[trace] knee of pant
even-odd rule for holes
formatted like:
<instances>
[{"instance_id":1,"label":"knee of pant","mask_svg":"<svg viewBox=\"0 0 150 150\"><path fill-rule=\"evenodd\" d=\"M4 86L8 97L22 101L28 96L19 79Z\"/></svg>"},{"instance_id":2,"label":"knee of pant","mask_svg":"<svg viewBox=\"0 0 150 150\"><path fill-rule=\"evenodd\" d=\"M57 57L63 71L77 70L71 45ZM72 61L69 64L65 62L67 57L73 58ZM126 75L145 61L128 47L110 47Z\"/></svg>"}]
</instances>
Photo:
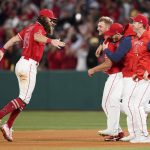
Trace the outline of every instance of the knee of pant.
<instances>
[{"instance_id":1,"label":"knee of pant","mask_svg":"<svg viewBox=\"0 0 150 150\"><path fill-rule=\"evenodd\" d=\"M110 102L110 107L120 107L120 102L118 101L114 101Z\"/></svg>"},{"instance_id":2,"label":"knee of pant","mask_svg":"<svg viewBox=\"0 0 150 150\"><path fill-rule=\"evenodd\" d=\"M137 110L141 108L145 109L144 108L144 104L143 106L139 104L134 103L134 109Z\"/></svg>"},{"instance_id":3,"label":"knee of pant","mask_svg":"<svg viewBox=\"0 0 150 150\"><path fill-rule=\"evenodd\" d=\"M133 107L127 106L123 106L123 110L126 115L131 114L129 113L133 112L134 108L133 110Z\"/></svg>"},{"instance_id":4,"label":"knee of pant","mask_svg":"<svg viewBox=\"0 0 150 150\"><path fill-rule=\"evenodd\" d=\"M135 112L142 111L144 111L145 113L144 107L138 105L134 105L134 108Z\"/></svg>"},{"instance_id":5,"label":"knee of pant","mask_svg":"<svg viewBox=\"0 0 150 150\"><path fill-rule=\"evenodd\" d=\"M30 102L31 96L28 96L28 98L24 98L26 97L20 94L19 97L25 104L28 104Z\"/></svg>"}]
</instances>

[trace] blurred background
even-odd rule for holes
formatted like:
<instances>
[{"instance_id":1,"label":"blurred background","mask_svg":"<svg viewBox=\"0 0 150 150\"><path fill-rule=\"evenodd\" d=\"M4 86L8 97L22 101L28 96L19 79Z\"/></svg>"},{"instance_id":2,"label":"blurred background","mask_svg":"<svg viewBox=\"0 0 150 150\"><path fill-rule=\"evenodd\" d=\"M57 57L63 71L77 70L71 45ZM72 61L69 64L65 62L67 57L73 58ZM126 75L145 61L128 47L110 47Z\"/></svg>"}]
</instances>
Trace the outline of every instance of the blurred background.
<instances>
[{"instance_id":1,"label":"blurred background","mask_svg":"<svg viewBox=\"0 0 150 150\"><path fill-rule=\"evenodd\" d=\"M131 16L135 16L139 10L140 11L149 17L150 11L150 0L0 0L0 46L3 46L6 41L25 27L35 21L38 15L40 9L47 8L53 10L55 14L59 19L55 31L54 37L59 38L65 42L66 42L66 46L63 50L58 50L50 45L47 45L42 61L40 64L39 70L71 70L84 71L93 66L97 65L98 62L94 54L96 49L99 44L99 38L97 29L97 25L98 21L101 16L108 16L112 18L115 22L119 22L125 25L130 15ZM14 71L14 67L16 63L20 57L21 53L21 49L20 45L16 45L7 51L3 60L0 64L0 69L5 70L9 70Z\"/></svg>"},{"instance_id":2,"label":"blurred background","mask_svg":"<svg viewBox=\"0 0 150 150\"><path fill-rule=\"evenodd\" d=\"M32 99L37 99L30 104L36 109L52 108L50 109L67 109L65 108L74 109L98 109L100 105L104 84L106 79L106 75L102 73L99 73L93 77L95 78L89 79L87 75L87 69L97 65L99 62L95 56L95 52L100 42L97 29L97 25L98 21L101 16L110 16L115 22L119 22L124 25L126 24L130 16L135 16L139 11L148 16L149 18L150 10L150 0L0 0L0 46L2 47L6 41L23 29L26 26L36 21L40 9L47 8L53 10L55 14L59 19L55 30L54 38L59 38L66 43L66 47L60 50L57 49L48 44L45 48L44 55L39 67L39 72L37 85ZM10 72L14 72L15 65L21 55L21 45L17 44L12 47L13 48L8 49L3 60L0 63L1 85L5 85L0 87L1 94L0 98L4 100L8 99L18 95L18 91L16 92L18 88L17 81L15 75ZM44 105L39 104L42 98ZM6 94L9 90L10 94ZM38 101L39 105L37 106Z\"/></svg>"}]
</instances>

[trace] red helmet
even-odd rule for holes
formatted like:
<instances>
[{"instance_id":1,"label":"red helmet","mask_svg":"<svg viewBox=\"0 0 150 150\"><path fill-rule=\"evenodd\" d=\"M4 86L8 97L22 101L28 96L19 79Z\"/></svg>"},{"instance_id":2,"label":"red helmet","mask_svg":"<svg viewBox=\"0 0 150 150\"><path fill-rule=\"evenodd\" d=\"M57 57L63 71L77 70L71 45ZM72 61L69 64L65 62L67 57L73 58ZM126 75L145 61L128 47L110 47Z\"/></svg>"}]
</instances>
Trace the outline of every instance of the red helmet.
<instances>
[{"instance_id":1,"label":"red helmet","mask_svg":"<svg viewBox=\"0 0 150 150\"><path fill-rule=\"evenodd\" d=\"M47 9L43 9L39 12L39 16L42 16L47 17L51 19L57 19L54 14L52 10Z\"/></svg>"}]
</instances>

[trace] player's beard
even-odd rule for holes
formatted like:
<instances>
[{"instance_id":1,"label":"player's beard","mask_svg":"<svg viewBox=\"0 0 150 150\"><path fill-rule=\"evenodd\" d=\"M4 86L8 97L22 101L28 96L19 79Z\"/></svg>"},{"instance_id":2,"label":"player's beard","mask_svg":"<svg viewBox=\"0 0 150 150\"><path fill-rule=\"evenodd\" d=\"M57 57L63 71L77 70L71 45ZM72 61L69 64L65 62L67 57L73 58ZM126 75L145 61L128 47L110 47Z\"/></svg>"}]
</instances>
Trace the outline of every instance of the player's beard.
<instances>
[{"instance_id":1,"label":"player's beard","mask_svg":"<svg viewBox=\"0 0 150 150\"><path fill-rule=\"evenodd\" d=\"M50 35L53 35L54 31L54 27L52 26L50 26Z\"/></svg>"},{"instance_id":2,"label":"player's beard","mask_svg":"<svg viewBox=\"0 0 150 150\"><path fill-rule=\"evenodd\" d=\"M46 19L45 17L41 16L39 17L38 17L37 21L43 26L45 30L47 35L52 35L53 34L54 26L50 25L49 24Z\"/></svg>"}]
</instances>

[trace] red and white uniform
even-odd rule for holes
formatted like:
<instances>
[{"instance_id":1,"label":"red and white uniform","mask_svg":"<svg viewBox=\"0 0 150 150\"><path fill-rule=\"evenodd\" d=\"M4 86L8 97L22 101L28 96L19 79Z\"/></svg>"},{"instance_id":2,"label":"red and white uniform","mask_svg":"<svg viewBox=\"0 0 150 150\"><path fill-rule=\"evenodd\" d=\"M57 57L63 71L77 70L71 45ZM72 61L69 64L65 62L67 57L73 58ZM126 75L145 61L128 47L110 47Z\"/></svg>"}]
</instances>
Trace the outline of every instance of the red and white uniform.
<instances>
[{"instance_id":1,"label":"red and white uniform","mask_svg":"<svg viewBox=\"0 0 150 150\"><path fill-rule=\"evenodd\" d=\"M122 132L121 128L119 124L120 116L120 103L122 91L122 74L121 72L122 68L122 64L120 63L116 64L114 63L111 68L107 71L106 72L109 76L106 81L103 93L102 103L102 107L107 117L107 129L111 131L112 131L112 136L113 134L117 135L120 132ZM108 46L109 50L113 52L117 49L119 42L115 43L111 43L111 41Z\"/></svg>"},{"instance_id":2,"label":"red and white uniform","mask_svg":"<svg viewBox=\"0 0 150 150\"><path fill-rule=\"evenodd\" d=\"M27 27L20 32L18 34L23 43L23 47L22 56L18 62L17 62L15 70L17 78L18 78L20 92L19 94L19 98L20 98L27 104L28 104L30 100L35 86L36 80L37 68L40 61L42 57L44 49L44 46L45 44L34 41L34 33L40 33L41 35L45 35L46 33L42 25L41 26L38 22L36 23L31 25Z\"/></svg>"},{"instance_id":3,"label":"red and white uniform","mask_svg":"<svg viewBox=\"0 0 150 150\"><path fill-rule=\"evenodd\" d=\"M134 37L132 39L132 47L126 56L124 60L124 67L122 71L124 79L123 80L123 104L124 110L127 115L127 122L128 128L130 135L137 136L137 135L142 133L144 137L148 135L146 120L146 117L144 109L145 102L146 103L148 104L150 87L149 82L144 80L143 77L145 70L146 72L146 68L150 62L150 53L148 52L147 45L149 40L147 31L145 31L142 36L138 39ZM138 81L137 82L133 81L132 76L135 74L137 74Z\"/></svg>"}]
</instances>

